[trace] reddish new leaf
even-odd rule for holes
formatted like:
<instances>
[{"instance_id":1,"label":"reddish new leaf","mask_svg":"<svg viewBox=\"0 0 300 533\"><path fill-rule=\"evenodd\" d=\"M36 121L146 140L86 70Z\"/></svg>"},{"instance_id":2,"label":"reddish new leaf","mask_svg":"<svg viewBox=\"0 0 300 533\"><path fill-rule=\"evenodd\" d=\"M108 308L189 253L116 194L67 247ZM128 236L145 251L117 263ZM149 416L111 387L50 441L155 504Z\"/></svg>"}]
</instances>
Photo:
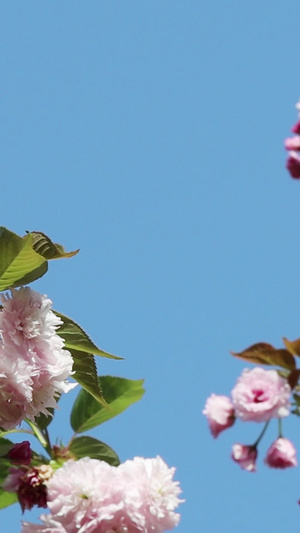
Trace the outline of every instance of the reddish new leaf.
<instances>
[{"instance_id":1,"label":"reddish new leaf","mask_svg":"<svg viewBox=\"0 0 300 533\"><path fill-rule=\"evenodd\" d=\"M295 360L293 356L288 350L284 349L275 349L272 345L265 343L257 343L252 345L243 351L237 353L231 352L234 356L252 363L262 364L282 367L287 369L292 370L296 367Z\"/></svg>"},{"instance_id":2,"label":"reddish new leaf","mask_svg":"<svg viewBox=\"0 0 300 533\"><path fill-rule=\"evenodd\" d=\"M288 351L292 354L298 356L300 356L300 339L296 339L295 341L290 341L284 337L283 340L285 346Z\"/></svg>"}]
</instances>

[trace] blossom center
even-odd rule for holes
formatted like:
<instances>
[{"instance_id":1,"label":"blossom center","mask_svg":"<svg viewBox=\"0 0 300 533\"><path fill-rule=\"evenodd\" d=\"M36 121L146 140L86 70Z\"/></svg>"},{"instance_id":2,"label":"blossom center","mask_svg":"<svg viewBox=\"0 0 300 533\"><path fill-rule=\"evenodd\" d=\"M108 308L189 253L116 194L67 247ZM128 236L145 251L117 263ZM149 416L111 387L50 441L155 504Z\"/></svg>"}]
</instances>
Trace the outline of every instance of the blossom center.
<instances>
[{"instance_id":1,"label":"blossom center","mask_svg":"<svg viewBox=\"0 0 300 533\"><path fill-rule=\"evenodd\" d=\"M260 389L253 389L253 402L256 403L260 403L264 401L265 401L264 394L264 390Z\"/></svg>"}]
</instances>

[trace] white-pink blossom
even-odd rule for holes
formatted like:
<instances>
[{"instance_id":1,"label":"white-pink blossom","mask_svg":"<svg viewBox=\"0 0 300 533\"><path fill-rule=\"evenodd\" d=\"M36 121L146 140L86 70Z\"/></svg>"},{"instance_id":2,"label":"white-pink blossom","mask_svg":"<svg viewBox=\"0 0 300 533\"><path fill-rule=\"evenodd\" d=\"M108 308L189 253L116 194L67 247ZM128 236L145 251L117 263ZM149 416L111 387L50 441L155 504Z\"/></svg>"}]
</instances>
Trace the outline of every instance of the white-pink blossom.
<instances>
[{"instance_id":1,"label":"white-pink blossom","mask_svg":"<svg viewBox=\"0 0 300 533\"><path fill-rule=\"evenodd\" d=\"M146 533L154 532L159 533L164 531L173 529L179 523L180 515L173 511L181 501L178 497L181 492L179 482L173 481L175 472L175 468L169 468L160 456L155 457L157 458L149 459L137 457L122 464L118 467L125 487L129 514L134 522L138 525L138 531L143 531Z\"/></svg>"},{"instance_id":2,"label":"white-pink blossom","mask_svg":"<svg viewBox=\"0 0 300 533\"><path fill-rule=\"evenodd\" d=\"M256 472L256 465L257 451L254 446L244 445L238 443L233 445L232 450L232 454L231 456L233 460L239 464L241 468L247 471L252 472Z\"/></svg>"},{"instance_id":3,"label":"white-pink blossom","mask_svg":"<svg viewBox=\"0 0 300 533\"><path fill-rule=\"evenodd\" d=\"M296 450L293 444L290 440L280 437L272 444L268 451L264 462L269 466L275 468L279 468L283 469L289 467L297 466Z\"/></svg>"},{"instance_id":4,"label":"white-pink blossom","mask_svg":"<svg viewBox=\"0 0 300 533\"><path fill-rule=\"evenodd\" d=\"M295 179L300 179L300 158L299 154L300 148L300 122L299 118L297 122L292 128L292 132L298 135L285 139L285 148L289 151L289 155L286 162L286 166L291 176ZM299 112L300 109L300 101L295 105Z\"/></svg>"},{"instance_id":5,"label":"white-pink blossom","mask_svg":"<svg viewBox=\"0 0 300 533\"><path fill-rule=\"evenodd\" d=\"M44 518L44 524L34 524L26 522L22 522L22 532L20 533L67 533L65 529L60 523L55 521L51 519L50 515L45 515Z\"/></svg>"},{"instance_id":6,"label":"white-pink blossom","mask_svg":"<svg viewBox=\"0 0 300 533\"><path fill-rule=\"evenodd\" d=\"M20 480L24 474L24 470L20 468L12 467L9 469L9 473L2 485L2 487L5 491L10 492L17 492L18 489L20 484Z\"/></svg>"},{"instance_id":7,"label":"white-pink blossom","mask_svg":"<svg viewBox=\"0 0 300 533\"><path fill-rule=\"evenodd\" d=\"M257 367L251 370L244 370L232 392L232 400L236 416L244 421L251 421L260 422L267 421L272 418L279 418L288 416L289 412L289 399L291 390L287 380L282 377L274 370L266 370Z\"/></svg>"},{"instance_id":8,"label":"white-pink blossom","mask_svg":"<svg viewBox=\"0 0 300 533\"><path fill-rule=\"evenodd\" d=\"M6 430L14 428L25 418L32 420L41 413L49 414L48 408L56 408L56 396L71 389L77 384L68 383L67 379L72 373L73 360L71 355L64 347L64 341L55 331L62 322L51 310L51 300L27 287L23 287L18 290L12 288L11 295L1 295L2 308L0 312L0 426Z\"/></svg>"},{"instance_id":9,"label":"white-pink blossom","mask_svg":"<svg viewBox=\"0 0 300 533\"><path fill-rule=\"evenodd\" d=\"M70 460L57 470L47 484L48 492L48 504L51 514L41 516L44 525L31 530L28 523L23 524L22 533L28 533L32 531L50 533L118 533L160 533L172 529L178 524L180 515L174 511L182 500L179 499L180 490L179 483L173 480L175 469L169 468L161 458L147 459L137 457L117 467L112 466L102 461L86 457L76 461Z\"/></svg>"},{"instance_id":10,"label":"white-pink blossom","mask_svg":"<svg viewBox=\"0 0 300 533\"><path fill-rule=\"evenodd\" d=\"M207 400L204 408L203 413L208 419L209 427L212 434L215 438L224 430L230 427L234 424L235 419L234 414L234 409L231 401L228 397L220 395L212 394Z\"/></svg>"},{"instance_id":11,"label":"white-pink blossom","mask_svg":"<svg viewBox=\"0 0 300 533\"><path fill-rule=\"evenodd\" d=\"M291 151L300 151L300 135L295 135L294 137L290 137L285 139L285 146L286 150Z\"/></svg>"}]
</instances>

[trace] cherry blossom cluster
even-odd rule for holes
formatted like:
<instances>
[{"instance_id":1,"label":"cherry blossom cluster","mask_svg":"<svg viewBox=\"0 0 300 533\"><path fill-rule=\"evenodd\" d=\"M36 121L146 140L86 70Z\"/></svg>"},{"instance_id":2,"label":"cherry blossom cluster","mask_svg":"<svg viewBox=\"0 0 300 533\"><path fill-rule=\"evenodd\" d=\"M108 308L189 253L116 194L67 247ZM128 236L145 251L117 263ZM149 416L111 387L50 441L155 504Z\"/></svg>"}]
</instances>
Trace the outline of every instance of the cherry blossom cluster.
<instances>
[{"instance_id":1,"label":"cherry blossom cluster","mask_svg":"<svg viewBox=\"0 0 300 533\"><path fill-rule=\"evenodd\" d=\"M282 419L290 414L290 399L291 389L286 379L282 377L274 370L267 370L257 367L251 370L245 369L231 392L231 398L224 396L213 394L207 399L203 412L207 417L211 433L215 439L223 431L233 425L236 419L255 422L265 422L266 424L261 434L253 445L234 444L232 448L232 459L248 472L256 471L257 447L271 418ZM269 449L265 458L265 462L268 466L276 468L285 468L297 465L296 452L294 445L287 439L282 437L281 430L279 436Z\"/></svg>"},{"instance_id":2,"label":"cherry blossom cluster","mask_svg":"<svg viewBox=\"0 0 300 533\"><path fill-rule=\"evenodd\" d=\"M173 480L176 468L171 468L158 456L152 459L136 457L121 464L115 451L98 439L77 434L82 432L81 414L91 429L104 422L100 415L91 421L91 410L97 415L104 406L107 410L106 420L114 417L143 396L143 381L105 376L100 386L93 354L119 359L97 347L81 327L69 318L54 312L49 298L27 287L14 288L25 279L33 282L46 272L48 259L71 257L78 252L65 252L62 246L54 243L42 232L31 232L22 238L1 226L0 231L0 245L8 266L1 275L2 289L11 291L0 296L0 508L14 503L17 497L23 513L35 506L49 510L49 514L41 515L41 524L22 523L22 533L159 533L176 528L181 516L175 511L182 501L179 482ZM74 433L67 445L59 441L52 445L48 428L59 397L79 384L83 387L73 407L70 419ZM48 457L35 452L27 440L16 444L7 439L8 433L25 432L38 440ZM110 409L105 397L105 391L110 390L113 401L121 400L115 410ZM22 427L22 422L29 426L29 430ZM76 383L68 381L72 375ZM18 267L11 268L15 261Z\"/></svg>"},{"instance_id":3,"label":"cherry blossom cluster","mask_svg":"<svg viewBox=\"0 0 300 533\"><path fill-rule=\"evenodd\" d=\"M56 333L57 329L62 322L51 310L52 303L50 299L27 287L23 287L11 290L11 295L1 295L2 307L0 313L0 427L7 430L15 428L23 419L27 418L32 421L39 414L49 415L48 408L55 408L57 404L56 400L57 396L74 388L76 384L67 382L67 378L72 375L73 360L71 355L64 347L64 340Z\"/></svg>"},{"instance_id":4,"label":"cherry blossom cluster","mask_svg":"<svg viewBox=\"0 0 300 533\"><path fill-rule=\"evenodd\" d=\"M67 460L62 467L55 471L47 464L32 466L32 452L28 440L13 446L6 456L13 466L9 470L9 474L3 485L3 489L17 494L23 512L35 506L49 508L50 514L41 516L42 524L23 523L22 533L28 533L34 531L38 533L71 533L75 531L79 533L118 533L160 533L173 528L179 524L180 515L174 511L183 500L179 498L181 491L178 481L172 481L176 468L169 468L159 456L153 459L137 457L116 467L103 461L87 457L77 460Z\"/></svg>"},{"instance_id":5,"label":"cherry blossom cluster","mask_svg":"<svg viewBox=\"0 0 300 533\"><path fill-rule=\"evenodd\" d=\"M293 126L291 131L296 134L292 137L286 138L285 143L285 147L289 152L286 165L289 172L292 177L296 179L300 179L300 101L296 104L296 108L299 114L298 116L298 120L294 126Z\"/></svg>"},{"instance_id":6,"label":"cherry blossom cluster","mask_svg":"<svg viewBox=\"0 0 300 533\"><path fill-rule=\"evenodd\" d=\"M132 460L128 460L117 467L109 465L108 463L87 457L74 461L69 459L62 467L55 471L51 478L45 482L47 489L47 505L51 514L41 516L42 525L23 522L22 533L84 533L161 533L167 530L171 530L178 524L180 515L174 511L182 500L178 498L181 491L178 481L172 481L176 468L169 468L159 456L152 459L136 457Z\"/></svg>"},{"instance_id":7,"label":"cherry blossom cluster","mask_svg":"<svg viewBox=\"0 0 300 533\"><path fill-rule=\"evenodd\" d=\"M42 524L23 523L22 533L36 532L53 533L140 533L160 533L178 526L180 515L174 511L181 502L179 482L173 480L175 468L169 468L161 458L149 459L137 457L116 467L101 460L85 457L76 461L61 453L58 447L54 445L51 455L60 457L64 465L55 470L48 464L36 464L28 440L12 446L4 457L12 464L1 489L16 494L23 512L36 506L50 509L50 514L41 516ZM40 413L48 414L48 407L56 407L56 395L67 391L74 386L66 381L72 373L73 360L70 353L64 349L64 342L55 331L62 321L51 310L52 301L27 287L18 290L12 289L11 295L2 296L2 307L0 313L0 427L7 429L13 428L25 418L32 420Z\"/></svg>"}]
</instances>

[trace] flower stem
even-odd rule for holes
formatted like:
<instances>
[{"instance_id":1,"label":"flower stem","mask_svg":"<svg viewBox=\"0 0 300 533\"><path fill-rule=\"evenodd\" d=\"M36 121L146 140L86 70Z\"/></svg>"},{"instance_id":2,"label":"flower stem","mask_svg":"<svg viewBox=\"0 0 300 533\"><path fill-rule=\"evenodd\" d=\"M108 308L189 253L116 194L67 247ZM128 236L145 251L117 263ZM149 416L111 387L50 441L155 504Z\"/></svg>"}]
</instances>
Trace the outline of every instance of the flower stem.
<instances>
[{"instance_id":1,"label":"flower stem","mask_svg":"<svg viewBox=\"0 0 300 533\"><path fill-rule=\"evenodd\" d=\"M283 437L282 432L282 420L280 417L278 420L278 438L282 438Z\"/></svg>"},{"instance_id":2,"label":"flower stem","mask_svg":"<svg viewBox=\"0 0 300 533\"><path fill-rule=\"evenodd\" d=\"M39 441L40 443L47 451L48 445L47 441L41 431L36 424L29 420L30 419L25 419L26 422L32 430L33 433Z\"/></svg>"},{"instance_id":3,"label":"flower stem","mask_svg":"<svg viewBox=\"0 0 300 533\"><path fill-rule=\"evenodd\" d=\"M16 433L24 433L32 435L34 434L33 431L32 431L25 429L10 429L12 430L2 431L0 433L0 437L2 437L9 434Z\"/></svg>"},{"instance_id":4,"label":"flower stem","mask_svg":"<svg viewBox=\"0 0 300 533\"><path fill-rule=\"evenodd\" d=\"M252 446L256 448L261 440L270 422L270 420L268 420L265 425L261 433L258 438Z\"/></svg>"}]
</instances>

